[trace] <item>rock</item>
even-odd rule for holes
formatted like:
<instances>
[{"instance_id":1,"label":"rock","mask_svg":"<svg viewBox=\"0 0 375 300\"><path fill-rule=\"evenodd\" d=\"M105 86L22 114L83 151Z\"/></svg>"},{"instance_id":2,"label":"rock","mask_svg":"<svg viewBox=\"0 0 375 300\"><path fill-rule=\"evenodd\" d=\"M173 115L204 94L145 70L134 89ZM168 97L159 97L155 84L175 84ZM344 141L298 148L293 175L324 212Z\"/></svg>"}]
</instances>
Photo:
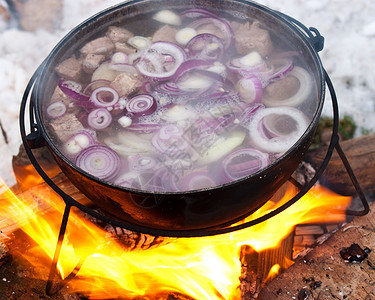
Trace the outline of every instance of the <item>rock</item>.
<instances>
[{"instance_id":1,"label":"rock","mask_svg":"<svg viewBox=\"0 0 375 300\"><path fill-rule=\"evenodd\" d=\"M21 28L27 31L35 31L41 29L53 30L59 25L62 18L63 4L63 0L6 0L9 6L11 13L14 14L18 21Z\"/></svg>"}]
</instances>

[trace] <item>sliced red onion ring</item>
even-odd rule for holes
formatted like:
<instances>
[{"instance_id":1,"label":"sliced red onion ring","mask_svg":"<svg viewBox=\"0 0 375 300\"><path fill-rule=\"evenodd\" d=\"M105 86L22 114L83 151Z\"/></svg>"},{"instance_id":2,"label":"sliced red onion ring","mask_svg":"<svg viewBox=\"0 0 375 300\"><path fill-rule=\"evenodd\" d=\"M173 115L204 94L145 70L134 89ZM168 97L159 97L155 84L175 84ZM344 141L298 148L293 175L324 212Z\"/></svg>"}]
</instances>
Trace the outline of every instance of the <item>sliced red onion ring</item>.
<instances>
[{"instance_id":1,"label":"sliced red onion ring","mask_svg":"<svg viewBox=\"0 0 375 300\"><path fill-rule=\"evenodd\" d=\"M296 77L299 82L299 87L296 93L292 96L286 99L282 99L263 97L262 102L267 106L297 106L304 102L310 95L313 86L312 83L312 79L310 75L306 70L299 66L296 66L286 75Z\"/></svg>"},{"instance_id":2,"label":"sliced red onion ring","mask_svg":"<svg viewBox=\"0 0 375 300\"><path fill-rule=\"evenodd\" d=\"M224 53L224 45L221 39L214 35L209 33L202 33L204 34L199 34L194 37L187 43L186 48L190 57L193 57L206 60L220 60Z\"/></svg>"},{"instance_id":3,"label":"sliced red onion ring","mask_svg":"<svg viewBox=\"0 0 375 300\"><path fill-rule=\"evenodd\" d=\"M175 96L179 96L187 93L185 93L185 92L180 89L176 83L172 81L167 81L169 82L164 82L156 86L155 87L155 91L159 93L171 95Z\"/></svg>"},{"instance_id":4,"label":"sliced red onion ring","mask_svg":"<svg viewBox=\"0 0 375 300\"><path fill-rule=\"evenodd\" d=\"M222 164L225 175L229 181L236 180L252 174L262 169L267 166L270 162L268 154L262 152L258 150L250 148L244 148L231 153L223 159Z\"/></svg>"},{"instance_id":5,"label":"sliced red onion ring","mask_svg":"<svg viewBox=\"0 0 375 300\"><path fill-rule=\"evenodd\" d=\"M92 132L88 130L82 130L75 134L71 137L64 143L63 150L64 154L71 160L75 158L82 150L92 145L96 144L95 133Z\"/></svg>"},{"instance_id":6,"label":"sliced red onion ring","mask_svg":"<svg viewBox=\"0 0 375 300\"><path fill-rule=\"evenodd\" d=\"M135 116L143 116L152 114L156 110L157 106L157 104L155 100L151 95L146 94L142 94L136 96L127 101L126 107L127 111L131 113Z\"/></svg>"},{"instance_id":7,"label":"sliced red onion ring","mask_svg":"<svg viewBox=\"0 0 375 300\"><path fill-rule=\"evenodd\" d=\"M94 110L89 113L87 121L89 126L94 129L99 130L107 128L111 123L112 121L112 117L110 112L105 108L99 108Z\"/></svg>"},{"instance_id":8,"label":"sliced red onion ring","mask_svg":"<svg viewBox=\"0 0 375 300\"><path fill-rule=\"evenodd\" d=\"M179 186L181 191L185 191L198 190L212 188L210 187L215 187L217 184L213 178L213 177L209 172L201 170L197 170L189 173L183 177L179 180L178 185Z\"/></svg>"},{"instance_id":9,"label":"sliced red onion ring","mask_svg":"<svg viewBox=\"0 0 375 300\"><path fill-rule=\"evenodd\" d=\"M272 61L272 65L274 70L273 74L270 75L269 82L273 82L285 77L286 76L291 72L294 66L292 59L287 58L285 59L280 59L274 60Z\"/></svg>"},{"instance_id":10,"label":"sliced red onion ring","mask_svg":"<svg viewBox=\"0 0 375 300\"><path fill-rule=\"evenodd\" d=\"M129 163L129 168L132 170L140 171L151 170L156 170L157 168L157 164L158 164L155 158L151 156L147 155L137 155L135 156L130 156L128 157Z\"/></svg>"},{"instance_id":11,"label":"sliced red onion ring","mask_svg":"<svg viewBox=\"0 0 375 300\"><path fill-rule=\"evenodd\" d=\"M183 139L184 130L181 127L174 124L168 124L161 127L159 131L154 134L151 140L152 144L158 152L170 155L174 155L179 152L184 151L189 147L187 141Z\"/></svg>"},{"instance_id":12,"label":"sliced red onion ring","mask_svg":"<svg viewBox=\"0 0 375 300\"><path fill-rule=\"evenodd\" d=\"M121 162L120 158L117 153L113 150L105 146L101 145L93 145L83 150L78 156L76 161L76 165L83 170L91 175L103 180L110 180L114 178L118 173L121 167Z\"/></svg>"},{"instance_id":13,"label":"sliced red onion ring","mask_svg":"<svg viewBox=\"0 0 375 300\"><path fill-rule=\"evenodd\" d=\"M66 113L67 109L66 105L61 101L51 103L47 108L46 111L48 117L54 119L62 116Z\"/></svg>"},{"instance_id":14,"label":"sliced red onion ring","mask_svg":"<svg viewBox=\"0 0 375 300\"><path fill-rule=\"evenodd\" d=\"M99 88L97 87L110 86L108 85L112 82L111 81L102 79L97 79L99 80L94 80L89 83L85 88L83 91L83 94L88 95L90 95L94 89Z\"/></svg>"},{"instance_id":15,"label":"sliced red onion ring","mask_svg":"<svg viewBox=\"0 0 375 300\"><path fill-rule=\"evenodd\" d=\"M251 105L251 106L246 108L243 112L239 118L239 124L241 124L243 126L247 126L249 123L251 119L259 109L263 109L265 106L262 104L254 104L256 105Z\"/></svg>"},{"instance_id":16,"label":"sliced red onion ring","mask_svg":"<svg viewBox=\"0 0 375 300\"><path fill-rule=\"evenodd\" d=\"M217 15L205 9L199 8L194 8L183 11L180 15L182 17L194 18L203 17L212 17L217 18Z\"/></svg>"},{"instance_id":17,"label":"sliced red onion ring","mask_svg":"<svg viewBox=\"0 0 375 300\"><path fill-rule=\"evenodd\" d=\"M110 107L114 105L118 102L119 98L119 96L117 92L112 88L108 87L99 87L93 91L90 97L90 102L91 102L97 107Z\"/></svg>"},{"instance_id":18,"label":"sliced red onion ring","mask_svg":"<svg viewBox=\"0 0 375 300\"><path fill-rule=\"evenodd\" d=\"M60 79L58 85L62 92L69 97L75 100L82 101L87 101L89 100L89 96L82 93L82 86L78 83L73 81L62 79Z\"/></svg>"},{"instance_id":19,"label":"sliced red onion ring","mask_svg":"<svg viewBox=\"0 0 375 300\"><path fill-rule=\"evenodd\" d=\"M242 100L247 103L260 103L262 99L263 91L262 83L260 79L258 77L254 76L249 76L245 78L241 78L238 82L237 81L236 88L241 99Z\"/></svg>"},{"instance_id":20,"label":"sliced red onion ring","mask_svg":"<svg viewBox=\"0 0 375 300\"><path fill-rule=\"evenodd\" d=\"M249 135L253 143L259 148L264 151L272 153L283 153L290 149L301 137L304 133L309 125L306 116L299 110L293 107L275 107L260 109L256 111L256 113L250 121L248 127L249 131ZM279 128L276 131L275 128Z\"/></svg>"},{"instance_id":21,"label":"sliced red onion ring","mask_svg":"<svg viewBox=\"0 0 375 300\"><path fill-rule=\"evenodd\" d=\"M215 17L209 17L205 18L201 18L194 21L188 25L188 27L196 29L198 33L200 27L208 24L216 26L223 35L223 38L224 48L227 49L233 44L234 35L231 27L225 20Z\"/></svg>"},{"instance_id":22,"label":"sliced red onion ring","mask_svg":"<svg viewBox=\"0 0 375 300\"><path fill-rule=\"evenodd\" d=\"M110 69L120 72L129 74L133 76L135 76L140 73L138 71L133 65L132 65L128 63L114 63L110 65Z\"/></svg>"},{"instance_id":23,"label":"sliced red onion ring","mask_svg":"<svg viewBox=\"0 0 375 300\"><path fill-rule=\"evenodd\" d=\"M126 129L133 132L144 133L150 133L155 132L160 129L162 125L160 124L142 123L133 123L128 127Z\"/></svg>"},{"instance_id":24,"label":"sliced red onion ring","mask_svg":"<svg viewBox=\"0 0 375 300\"><path fill-rule=\"evenodd\" d=\"M172 77L178 68L181 64L186 58L186 53L182 48L175 44L168 42L157 42L153 44L145 51L137 63L136 66L141 74L155 80L166 80Z\"/></svg>"},{"instance_id":25,"label":"sliced red onion ring","mask_svg":"<svg viewBox=\"0 0 375 300\"><path fill-rule=\"evenodd\" d=\"M183 62L176 71L173 77L171 78L173 82L175 82L179 80L183 75L190 71L192 71L212 65L211 64L211 63L205 60L199 59L190 59Z\"/></svg>"}]
</instances>

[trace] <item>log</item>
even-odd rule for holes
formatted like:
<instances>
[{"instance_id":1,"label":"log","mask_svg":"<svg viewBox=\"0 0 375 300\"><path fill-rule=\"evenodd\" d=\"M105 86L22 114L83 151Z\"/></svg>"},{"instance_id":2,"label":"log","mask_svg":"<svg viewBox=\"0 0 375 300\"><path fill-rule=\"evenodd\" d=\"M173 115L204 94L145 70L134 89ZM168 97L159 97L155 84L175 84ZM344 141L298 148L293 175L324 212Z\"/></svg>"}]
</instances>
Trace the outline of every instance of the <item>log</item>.
<instances>
[{"instance_id":1,"label":"log","mask_svg":"<svg viewBox=\"0 0 375 300\"><path fill-rule=\"evenodd\" d=\"M284 272L280 274L260 292L258 299L263 300L276 299L280 300L301 299L375 299L375 239L373 238L375 230L375 204L372 204L370 213L366 216L356 217L349 223L341 228L325 242L311 250L307 255L296 260L294 264ZM366 259L361 263L350 263L345 261L340 255L340 251L351 246L353 243L357 243L363 250L367 248L371 250Z\"/></svg>"},{"instance_id":2,"label":"log","mask_svg":"<svg viewBox=\"0 0 375 300\"><path fill-rule=\"evenodd\" d=\"M340 143L343 150L347 157L350 164L359 183L365 194L371 194L375 193L375 172L372 170L375 170L375 134L368 135L344 141ZM335 150L327 168L320 179L320 183L339 194L355 196L356 192L354 187L339 156ZM324 146L315 150L309 151L305 156L304 160L309 163L315 168L320 167L321 162L326 154L328 146Z\"/></svg>"}]
</instances>

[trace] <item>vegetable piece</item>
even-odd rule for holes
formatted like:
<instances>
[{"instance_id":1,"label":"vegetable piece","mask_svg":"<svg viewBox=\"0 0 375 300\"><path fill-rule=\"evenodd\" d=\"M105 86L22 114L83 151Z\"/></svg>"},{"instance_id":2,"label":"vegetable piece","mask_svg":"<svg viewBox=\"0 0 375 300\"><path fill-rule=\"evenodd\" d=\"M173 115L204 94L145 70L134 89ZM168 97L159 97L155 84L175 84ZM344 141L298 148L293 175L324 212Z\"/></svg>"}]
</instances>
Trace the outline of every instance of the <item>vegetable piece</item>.
<instances>
[{"instance_id":1,"label":"vegetable piece","mask_svg":"<svg viewBox=\"0 0 375 300\"><path fill-rule=\"evenodd\" d=\"M58 85L62 92L67 96L73 99L74 100L83 101L87 101L89 100L89 96L82 93L82 87L79 83L72 81L68 80L60 79L58 83Z\"/></svg>"},{"instance_id":2,"label":"vegetable piece","mask_svg":"<svg viewBox=\"0 0 375 300\"><path fill-rule=\"evenodd\" d=\"M205 17L212 17L217 18L217 15L205 9L199 8L194 8L186 10L179 15L182 17L194 18Z\"/></svg>"},{"instance_id":3,"label":"vegetable piece","mask_svg":"<svg viewBox=\"0 0 375 300\"><path fill-rule=\"evenodd\" d=\"M177 26L181 24L181 17L174 12L169 10L162 10L154 14L152 18L157 21L163 23Z\"/></svg>"},{"instance_id":4,"label":"vegetable piece","mask_svg":"<svg viewBox=\"0 0 375 300\"><path fill-rule=\"evenodd\" d=\"M202 164L208 164L219 160L234 150L234 149L242 144L246 136L246 132L236 130L226 135L224 135L217 140L202 156L198 161Z\"/></svg>"},{"instance_id":5,"label":"vegetable piece","mask_svg":"<svg viewBox=\"0 0 375 300\"><path fill-rule=\"evenodd\" d=\"M156 109L157 108L157 104L155 100L151 95L145 94L141 94L132 98L127 102L126 107L127 111L131 113L135 116L143 116L152 114Z\"/></svg>"},{"instance_id":6,"label":"vegetable piece","mask_svg":"<svg viewBox=\"0 0 375 300\"><path fill-rule=\"evenodd\" d=\"M90 97L90 102L91 102L97 107L110 107L114 105L118 102L119 98L119 96L117 92L112 88L108 87L99 87L93 91Z\"/></svg>"},{"instance_id":7,"label":"vegetable piece","mask_svg":"<svg viewBox=\"0 0 375 300\"><path fill-rule=\"evenodd\" d=\"M260 79L258 77L254 76L247 76L249 77L242 78L237 82L236 87L236 88L241 99L242 100L247 103L260 103L262 99L263 91L262 83Z\"/></svg>"},{"instance_id":8,"label":"vegetable piece","mask_svg":"<svg viewBox=\"0 0 375 300\"><path fill-rule=\"evenodd\" d=\"M127 42L128 44L132 46L138 50L140 50L144 49L148 47L152 44L152 42L149 38L141 36L134 36L130 38L129 38Z\"/></svg>"},{"instance_id":9,"label":"vegetable piece","mask_svg":"<svg viewBox=\"0 0 375 300\"><path fill-rule=\"evenodd\" d=\"M121 162L120 158L117 153L113 150L105 146L101 145L93 145L83 150L78 156L76 161L76 165L83 170L93 176L103 180L110 180L114 178L118 173L121 166Z\"/></svg>"},{"instance_id":10,"label":"vegetable piece","mask_svg":"<svg viewBox=\"0 0 375 300\"><path fill-rule=\"evenodd\" d=\"M172 77L181 64L186 58L186 54L182 48L175 44L167 42L156 42L148 49L143 53L140 59L136 64L136 66L141 74L155 80L166 80Z\"/></svg>"},{"instance_id":11,"label":"vegetable piece","mask_svg":"<svg viewBox=\"0 0 375 300\"><path fill-rule=\"evenodd\" d=\"M118 119L118 123L124 128L129 127L132 123L132 119L130 117L126 116L123 116Z\"/></svg>"},{"instance_id":12,"label":"vegetable piece","mask_svg":"<svg viewBox=\"0 0 375 300\"><path fill-rule=\"evenodd\" d=\"M206 171L200 170L196 170L190 172L179 180L178 183L178 187L179 185L181 191L187 191L196 190L207 189L216 186L217 184L210 173Z\"/></svg>"},{"instance_id":13,"label":"vegetable piece","mask_svg":"<svg viewBox=\"0 0 375 300\"><path fill-rule=\"evenodd\" d=\"M272 106L270 107L279 106L297 106L304 102L309 97L312 90L312 79L310 75L306 70L299 66L295 66L288 74L287 76L291 76L296 78L299 82L299 86L297 90L293 95L286 99L278 98L276 94L274 97L269 97L265 92L262 102L267 106Z\"/></svg>"},{"instance_id":14,"label":"vegetable piece","mask_svg":"<svg viewBox=\"0 0 375 300\"><path fill-rule=\"evenodd\" d=\"M111 58L111 63L114 64L118 64L127 63L129 62L129 58L127 54L123 52L117 52L113 54Z\"/></svg>"},{"instance_id":15,"label":"vegetable piece","mask_svg":"<svg viewBox=\"0 0 375 300\"><path fill-rule=\"evenodd\" d=\"M197 33L195 29L187 27L181 29L176 33L175 38L178 43L183 46L186 46L191 39L197 35Z\"/></svg>"},{"instance_id":16,"label":"vegetable piece","mask_svg":"<svg viewBox=\"0 0 375 300\"><path fill-rule=\"evenodd\" d=\"M50 118L54 119L62 116L66 113L67 109L65 104L61 101L57 101L52 103L47 107L46 112L47 116Z\"/></svg>"},{"instance_id":17,"label":"vegetable piece","mask_svg":"<svg viewBox=\"0 0 375 300\"><path fill-rule=\"evenodd\" d=\"M63 151L66 156L70 159L74 159L82 150L92 145L96 144L95 133L93 133L87 130L82 130L72 136L64 143L63 147Z\"/></svg>"},{"instance_id":18,"label":"vegetable piece","mask_svg":"<svg viewBox=\"0 0 375 300\"><path fill-rule=\"evenodd\" d=\"M193 28L199 33L212 33L214 32L204 30L206 26L212 28L212 26L217 29L218 37L222 39L223 41L224 47L226 50L233 44L234 34L233 36L233 31L231 27L228 22L223 19L215 17L208 17L206 18L200 18L194 21L188 25L188 27Z\"/></svg>"},{"instance_id":19,"label":"vegetable piece","mask_svg":"<svg viewBox=\"0 0 375 300\"><path fill-rule=\"evenodd\" d=\"M224 45L221 39L214 35L209 33L202 33L204 34L199 34L195 36L187 43L186 48L188 49L190 58L191 57L207 60L219 60L222 58L224 51Z\"/></svg>"},{"instance_id":20,"label":"vegetable piece","mask_svg":"<svg viewBox=\"0 0 375 300\"><path fill-rule=\"evenodd\" d=\"M231 181L236 180L252 174L262 169L270 164L269 155L258 150L250 148L244 148L238 150L231 153L223 159L222 163L224 174L230 182Z\"/></svg>"},{"instance_id":21,"label":"vegetable piece","mask_svg":"<svg viewBox=\"0 0 375 300\"><path fill-rule=\"evenodd\" d=\"M151 156L147 155L136 155L134 156L130 156L128 157L129 163L129 167L131 170L135 170L141 172L141 171L150 170L156 170L158 164L155 158Z\"/></svg>"},{"instance_id":22,"label":"vegetable piece","mask_svg":"<svg viewBox=\"0 0 375 300\"><path fill-rule=\"evenodd\" d=\"M301 137L308 127L308 123L304 114L296 108L284 106L286 107L273 107L257 110L256 113L250 121L248 128L249 130L249 135L253 143L259 148L264 151L272 153L283 153L290 149Z\"/></svg>"},{"instance_id":23,"label":"vegetable piece","mask_svg":"<svg viewBox=\"0 0 375 300\"><path fill-rule=\"evenodd\" d=\"M105 108L99 108L90 112L88 116L88 125L93 129L99 130L107 128L111 123L112 121L112 117L109 111Z\"/></svg>"},{"instance_id":24,"label":"vegetable piece","mask_svg":"<svg viewBox=\"0 0 375 300\"><path fill-rule=\"evenodd\" d=\"M175 156L177 152L185 151L189 146L186 140L183 139L184 130L180 126L173 124L168 124L161 127L159 131L154 134L151 140L152 144L156 150L164 154L168 154L170 156Z\"/></svg>"}]
</instances>

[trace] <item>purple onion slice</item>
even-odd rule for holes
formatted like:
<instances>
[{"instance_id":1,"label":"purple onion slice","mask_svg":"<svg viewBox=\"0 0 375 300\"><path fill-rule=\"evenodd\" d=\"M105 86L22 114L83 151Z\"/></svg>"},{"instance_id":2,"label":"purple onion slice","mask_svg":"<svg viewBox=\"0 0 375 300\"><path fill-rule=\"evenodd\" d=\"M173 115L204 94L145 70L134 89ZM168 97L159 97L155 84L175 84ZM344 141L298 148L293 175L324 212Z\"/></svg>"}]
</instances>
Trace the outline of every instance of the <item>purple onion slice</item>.
<instances>
[{"instance_id":1,"label":"purple onion slice","mask_svg":"<svg viewBox=\"0 0 375 300\"><path fill-rule=\"evenodd\" d=\"M119 155L112 149L102 145L93 145L83 150L78 156L76 161L76 165L83 170L91 175L103 180L110 180L115 177L118 173L121 167L121 161Z\"/></svg>"},{"instance_id":2,"label":"purple onion slice","mask_svg":"<svg viewBox=\"0 0 375 300\"><path fill-rule=\"evenodd\" d=\"M66 113L67 109L66 105L61 101L51 103L47 108L46 111L48 117L54 119L62 116Z\"/></svg>"},{"instance_id":3,"label":"purple onion slice","mask_svg":"<svg viewBox=\"0 0 375 300\"><path fill-rule=\"evenodd\" d=\"M199 34L194 37L190 40L186 46L188 50L188 56L206 60L220 60L224 53L224 45L221 39L214 35L209 33L202 33L204 34Z\"/></svg>"},{"instance_id":4,"label":"purple onion slice","mask_svg":"<svg viewBox=\"0 0 375 300\"><path fill-rule=\"evenodd\" d=\"M183 11L180 15L182 17L194 18L205 17L212 17L217 18L217 15L205 9L199 8L194 8Z\"/></svg>"},{"instance_id":5,"label":"purple onion slice","mask_svg":"<svg viewBox=\"0 0 375 300\"><path fill-rule=\"evenodd\" d=\"M88 125L92 128L98 130L104 129L108 127L111 123L112 121L112 117L110 112L105 108L99 108L90 112L88 116Z\"/></svg>"},{"instance_id":6,"label":"purple onion slice","mask_svg":"<svg viewBox=\"0 0 375 300\"><path fill-rule=\"evenodd\" d=\"M175 44L168 42L156 42L149 47L143 54L137 63L136 66L139 72L143 75L152 79L157 80L166 80L172 77L178 68L181 64L186 58L186 54L184 50L179 46Z\"/></svg>"},{"instance_id":7,"label":"purple onion slice","mask_svg":"<svg viewBox=\"0 0 375 300\"><path fill-rule=\"evenodd\" d=\"M297 106L299 105L309 98L313 85L312 86L313 81L309 73L303 68L298 66L294 66L292 70L288 72L286 76L292 76L296 78L299 82L299 87L297 91L290 97L286 99L277 98L263 97L262 102L267 106Z\"/></svg>"},{"instance_id":8,"label":"purple onion slice","mask_svg":"<svg viewBox=\"0 0 375 300\"><path fill-rule=\"evenodd\" d=\"M262 81L256 76L250 76L242 78L236 83L236 88L241 99L242 100L247 103L260 103L262 99L263 92Z\"/></svg>"},{"instance_id":9,"label":"purple onion slice","mask_svg":"<svg viewBox=\"0 0 375 300\"><path fill-rule=\"evenodd\" d=\"M89 96L84 94L82 91L82 87L79 83L72 81L63 79L59 79L58 85L62 92L67 96L75 100L82 101L87 101L89 100Z\"/></svg>"},{"instance_id":10,"label":"purple onion slice","mask_svg":"<svg viewBox=\"0 0 375 300\"><path fill-rule=\"evenodd\" d=\"M133 169L137 171L154 170L158 169L157 168L157 162L155 158L151 156L147 155L137 155L133 156L128 156L130 170L131 169Z\"/></svg>"},{"instance_id":11,"label":"purple onion slice","mask_svg":"<svg viewBox=\"0 0 375 300\"><path fill-rule=\"evenodd\" d=\"M201 32L200 31L199 29L207 25L214 25L220 33L222 35L218 37L223 39L224 47L226 49L227 49L233 44L234 36L233 31L231 27L228 22L222 19L215 17L207 17L205 18L200 18L194 21L188 25L188 27L193 28L197 30L197 32ZM204 31L200 33L205 33Z\"/></svg>"},{"instance_id":12,"label":"purple onion slice","mask_svg":"<svg viewBox=\"0 0 375 300\"><path fill-rule=\"evenodd\" d=\"M157 104L155 100L151 95L147 94L142 94L136 96L127 101L126 107L127 111L135 116L140 117L138 116L143 116L152 114L156 110L157 106Z\"/></svg>"},{"instance_id":13,"label":"purple onion slice","mask_svg":"<svg viewBox=\"0 0 375 300\"><path fill-rule=\"evenodd\" d=\"M82 130L72 136L64 143L63 147L63 151L66 156L71 160L75 158L82 150L88 147L96 144L96 137L95 132L94 132L87 130Z\"/></svg>"},{"instance_id":14,"label":"purple onion slice","mask_svg":"<svg viewBox=\"0 0 375 300\"><path fill-rule=\"evenodd\" d=\"M201 170L197 170L189 173L183 177L178 181L178 187L179 185L181 191L185 191L198 190L212 188L210 187L215 187L217 184L213 178L213 177L209 172Z\"/></svg>"},{"instance_id":15,"label":"purple onion slice","mask_svg":"<svg viewBox=\"0 0 375 300\"><path fill-rule=\"evenodd\" d=\"M117 92L112 88L108 87L99 87L93 91L90 97L90 101L97 107L110 107L114 105L118 102L119 98L119 96Z\"/></svg>"},{"instance_id":16,"label":"purple onion slice","mask_svg":"<svg viewBox=\"0 0 375 300\"><path fill-rule=\"evenodd\" d=\"M258 150L250 148L244 148L231 153L223 159L222 164L225 176L231 181L239 179L252 174L262 169L267 166L270 162L268 154L262 152Z\"/></svg>"},{"instance_id":17,"label":"purple onion slice","mask_svg":"<svg viewBox=\"0 0 375 300\"><path fill-rule=\"evenodd\" d=\"M290 149L301 137L304 133L309 125L306 116L299 110L293 107L283 106L285 107L273 107L257 110L256 113L250 121L248 126L250 139L252 140L253 144L263 151L273 153L283 153Z\"/></svg>"}]
</instances>

